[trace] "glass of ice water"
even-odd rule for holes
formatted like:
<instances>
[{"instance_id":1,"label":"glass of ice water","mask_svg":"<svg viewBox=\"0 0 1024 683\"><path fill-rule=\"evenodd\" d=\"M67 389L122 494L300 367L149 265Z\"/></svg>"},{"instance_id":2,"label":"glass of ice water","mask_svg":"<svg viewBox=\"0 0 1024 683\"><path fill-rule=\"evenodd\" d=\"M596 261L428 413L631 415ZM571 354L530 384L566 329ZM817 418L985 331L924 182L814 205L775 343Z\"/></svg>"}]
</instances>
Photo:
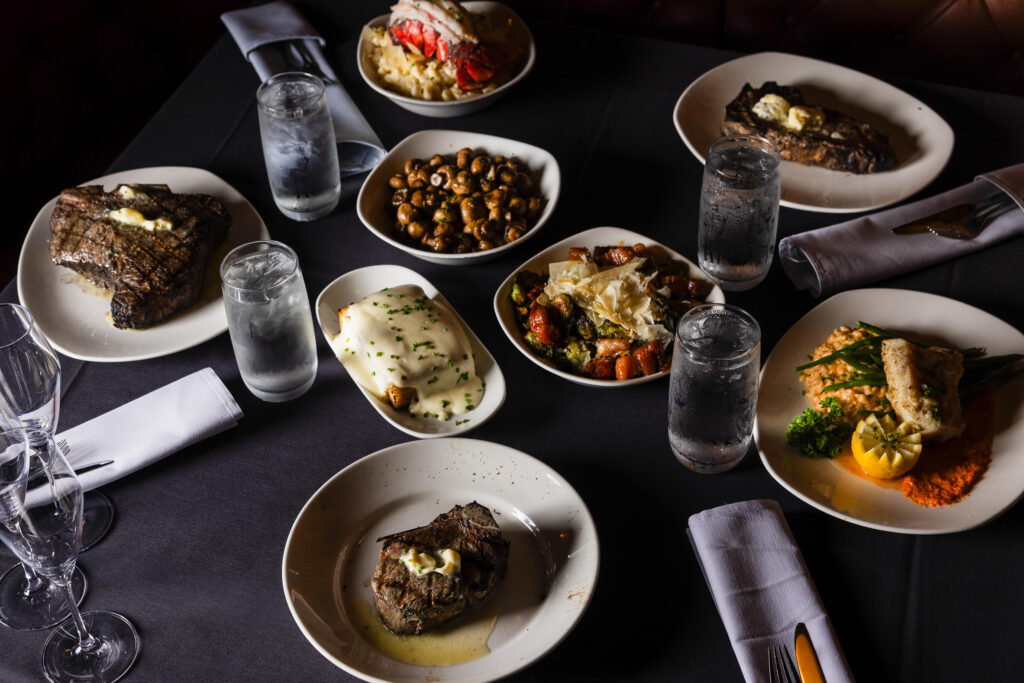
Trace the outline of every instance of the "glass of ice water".
<instances>
[{"instance_id":1,"label":"glass of ice water","mask_svg":"<svg viewBox=\"0 0 1024 683\"><path fill-rule=\"evenodd\" d=\"M259 87L257 97L262 144L268 176L275 203L284 215L298 221L311 221L327 215L338 205L341 187L338 156L334 131L323 82L316 76L300 72L289 72L273 76Z\"/></svg>"},{"instance_id":2,"label":"glass of ice water","mask_svg":"<svg viewBox=\"0 0 1024 683\"><path fill-rule=\"evenodd\" d=\"M671 368L668 408L668 434L671 447L677 458L689 468L701 473L719 473L735 467L745 455L751 442L760 364L760 327L752 316L737 306L726 304L704 304L689 310L677 324Z\"/></svg>"},{"instance_id":3,"label":"glass of ice water","mask_svg":"<svg viewBox=\"0 0 1024 683\"><path fill-rule=\"evenodd\" d=\"M700 267L724 289L735 291L750 289L762 281L767 274L773 259L779 212L781 180L781 159L778 149L766 138L746 135L732 135L718 139L710 148L705 164L701 189L698 237L698 259Z\"/></svg>"},{"instance_id":4,"label":"glass of ice water","mask_svg":"<svg viewBox=\"0 0 1024 683\"><path fill-rule=\"evenodd\" d=\"M248 389L260 399L271 402L282 402L296 398L306 392L314 382L318 364L310 305L296 254L290 247L275 241L258 241L235 247L224 259L220 268L223 295L230 337L241 376Z\"/></svg>"}]
</instances>

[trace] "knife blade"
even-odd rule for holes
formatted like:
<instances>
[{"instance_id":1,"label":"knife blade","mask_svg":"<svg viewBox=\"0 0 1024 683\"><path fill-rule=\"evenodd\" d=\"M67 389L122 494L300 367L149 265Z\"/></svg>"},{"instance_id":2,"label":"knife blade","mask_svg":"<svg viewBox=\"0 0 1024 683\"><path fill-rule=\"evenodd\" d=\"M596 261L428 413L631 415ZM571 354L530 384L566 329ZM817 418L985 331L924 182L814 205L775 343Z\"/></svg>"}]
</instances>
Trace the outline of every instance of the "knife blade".
<instances>
[{"instance_id":1,"label":"knife blade","mask_svg":"<svg viewBox=\"0 0 1024 683\"><path fill-rule=\"evenodd\" d=\"M76 467L74 469L75 474L78 475L112 464L114 460L107 460L103 461L99 461Z\"/></svg>"},{"instance_id":2,"label":"knife blade","mask_svg":"<svg viewBox=\"0 0 1024 683\"><path fill-rule=\"evenodd\" d=\"M918 218L893 228L891 232L895 234L918 234L929 232L929 228L934 225L945 224L957 224L967 220L971 214L978 206L979 202L968 202L944 209L924 217Z\"/></svg>"},{"instance_id":3,"label":"knife blade","mask_svg":"<svg viewBox=\"0 0 1024 683\"><path fill-rule=\"evenodd\" d=\"M802 683L825 683L825 678L805 624L801 622L795 628L795 651L797 666Z\"/></svg>"}]
</instances>

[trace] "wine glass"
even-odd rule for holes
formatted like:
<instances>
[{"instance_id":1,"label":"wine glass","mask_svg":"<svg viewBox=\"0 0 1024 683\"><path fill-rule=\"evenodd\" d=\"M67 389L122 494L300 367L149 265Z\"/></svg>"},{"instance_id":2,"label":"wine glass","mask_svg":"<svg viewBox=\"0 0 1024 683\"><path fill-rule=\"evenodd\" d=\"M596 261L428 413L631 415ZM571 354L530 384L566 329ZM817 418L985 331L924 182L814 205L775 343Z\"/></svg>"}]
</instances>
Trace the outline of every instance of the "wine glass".
<instances>
[{"instance_id":1,"label":"wine glass","mask_svg":"<svg viewBox=\"0 0 1024 683\"><path fill-rule=\"evenodd\" d=\"M58 419L61 375L58 358L26 309L16 304L0 304L0 426L6 428L26 426L36 428L43 434L53 434ZM36 575L28 565L22 563L11 568L0 576L0 623L19 630L36 630L50 627L66 618L69 612L61 591ZM88 585L80 569L73 578L72 587L80 602Z\"/></svg>"},{"instance_id":2,"label":"wine glass","mask_svg":"<svg viewBox=\"0 0 1024 683\"><path fill-rule=\"evenodd\" d=\"M45 477L37 479L35 488L12 486L9 495L0 496L0 518L7 518L0 530L3 539L22 561L63 591L72 615L52 631L43 648L42 663L44 675L51 682L91 681L106 683L118 680L132 667L140 649L140 640L134 627L124 616L108 611L79 612L70 584L80 550L84 517L83 492L79 480L48 434L39 430L16 429L9 432L35 445L36 454L41 461Z\"/></svg>"}]
</instances>

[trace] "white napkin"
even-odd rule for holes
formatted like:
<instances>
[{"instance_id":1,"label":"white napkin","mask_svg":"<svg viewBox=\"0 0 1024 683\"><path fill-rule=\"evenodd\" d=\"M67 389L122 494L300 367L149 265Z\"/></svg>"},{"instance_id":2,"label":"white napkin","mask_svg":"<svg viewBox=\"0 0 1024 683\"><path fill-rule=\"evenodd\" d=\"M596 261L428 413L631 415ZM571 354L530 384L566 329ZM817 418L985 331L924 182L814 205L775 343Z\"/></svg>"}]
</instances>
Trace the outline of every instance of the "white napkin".
<instances>
[{"instance_id":1,"label":"white napkin","mask_svg":"<svg viewBox=\"0 0 1024 683\"><path fill-rule=\"evenodd\" d=\"M225 386L211 368L205 368L131 401L113 410L55 436L55 441L66 440L70 448L67 458L73 468L110 459L113 463L79 475L83 490L91 490L132 473L188 446L235 426L243 413ZM29 492L26 505L34 508L33 492Z\"/></svg>"},{"instance_id":2,"label":"white napkin","mask_svg":"<svg viewBox=\"0 0 1024 683\"><path fill-rule=\"evenodd\" d=\"M290 70L282 59L280 50L290 50L286 41L300 42L316 63L326 87L328 105L334 125L342 177L357 174L374 168L386 153L380 140L336 76L323 51L325 41L316 30L289 2L279 0L264 5L222 13L221 18L245 57L253 66L263 82L275 74Z\"/></svg>"},{"instance_id":3,"label":"white napkin","mask_svg":"<svg viewBox=\"0 0 1024 683\"><path fill-rule=\"evenodd\" d=\"M772 500L756 500L731 504L703 511L690 517L688 533L747 683L768 680L769 651L772 644L785 643L792 654L796 624L805 623L826 679L831 683L853 682L852 677L827 615L778 503Z\"/></svg>"},{"instance_id":4,"label":"white napkin","mask_svg":"<svg viewBox=\"0 0 1024 683\"><path fill-rule=\"evenodd\" d=\"M972 202L1001 191L1009 195L1024 209L1024 163L977 176L973 182L944 193L903 206L782 239L779 246L781 265L798 290L809 289L814 297L860 286L977 251L1024 232L1024 211L1015 209L1000 216L972 240L958 240L940 237L927 232L919 234L892 234L893 228L960 204Z\"/></svg>"}]
</instances>

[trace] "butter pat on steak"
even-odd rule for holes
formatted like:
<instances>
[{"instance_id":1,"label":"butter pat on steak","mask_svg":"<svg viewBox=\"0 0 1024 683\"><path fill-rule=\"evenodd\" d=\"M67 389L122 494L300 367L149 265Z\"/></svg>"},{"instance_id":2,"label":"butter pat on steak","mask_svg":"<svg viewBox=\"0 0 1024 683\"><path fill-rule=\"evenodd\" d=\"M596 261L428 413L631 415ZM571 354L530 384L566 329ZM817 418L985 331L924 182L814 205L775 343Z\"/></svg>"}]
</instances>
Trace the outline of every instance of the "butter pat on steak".
<instances>
[{"instance_id":1,"label":"butter pat on steak","mask_svg":"<svg viewBox=\"0 0 1024 683\"><path fill-rule=\"evenodd\" d=\"M111 317L115 327L130 329L146 328L197 302L202 295L206 280L206 272L215 249L225 240L232 218L219 200L207 194L174 194L167 185L117 185L113 192L104 192L102 186L86 186L64 190L59 197L50 222L50 256L54 263L71 269L99 286L113 290Z\"/></svg>"},{"instance_id":2,"label":"butter pat on steak","mask_svg":"<svg viewBox=\"0 0 1024 683\"><path fill-rule=\"evenodd\" d=\"M464 506L457 505L425 526L383 537L379 562L371 580L374 601L381 621L391 631L401 634L419 634L455 618L485 598L505 578L510 546L487 508L474 502Z\"/></svg>"},{"instance_id":3,"label":"butter pat on steak","mask_svg":"<svg viewBox=\"0 0 1024 683\"><path fill-rule=\"evenodd\" d=\"M781 85L769 80L757 89L746 83L737 97L726 106L722 126L723 134L747 134L764 136L778 148L783 159L801 164L860 174L890 170L896 166L896 158L887 136L866 123L855 119L840 112L807 103L802 92L794 87Z\"/></svg>"}]
</instances>

